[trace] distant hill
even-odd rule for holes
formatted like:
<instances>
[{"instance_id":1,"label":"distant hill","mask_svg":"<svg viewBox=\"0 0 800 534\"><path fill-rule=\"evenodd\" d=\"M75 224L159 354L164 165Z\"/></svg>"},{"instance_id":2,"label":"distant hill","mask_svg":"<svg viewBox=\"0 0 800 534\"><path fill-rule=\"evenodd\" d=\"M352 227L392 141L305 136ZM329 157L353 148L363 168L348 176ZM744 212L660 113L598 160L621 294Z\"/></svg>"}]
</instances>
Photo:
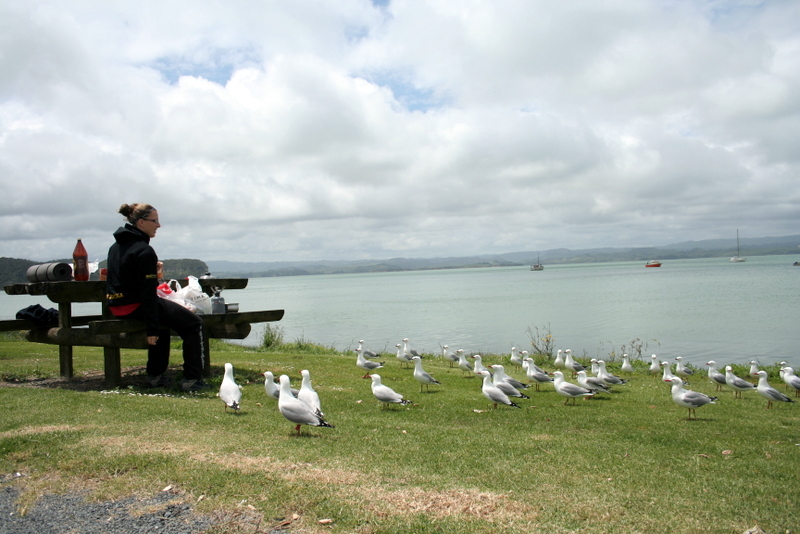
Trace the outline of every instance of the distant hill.
<instances>
[{"instance_id":1,"label":"distant hill","mask_svg":"<svg viewBox=\"0 0 800 534\"><path fill-rule=\"evenodd\" d=\"M574 250L561 248L542 251L525 251L488 255L435 258L392 258L388 259L344 261L336 260L265 262L204 261L191 259L164 260L166 277L180 279L190 275L200 276L209 270L215 276L258 278L262 277L373 272L383 272L481 267L495 267L529 265L539 260L546 264L591 263L619 261L646 261L652 259L666 260L732 256L736 250L736 238L716 240L692 241L660 246L631 248L603 248ZM740 243L743 256L779 255L800 254L800 235L779 237L741 238ZM0 258L0 281L2 285L26 282L25 274L29 266L37 263L29 260L9 258ZM55 261L72 262L68 259Z\"/></svg>"},{"instance_id":2,"label":"distant hill","mask_svg":"<svg viewBox=\"0 0 800 534\"><path fill-rule=\"evenodd\" d=\"M208 261L209 270L217 276L245 277L252 278L260 277L369 272L379 272L526 265L535 263L538 259L547 264L590 263L620 261L646 261L652 259L667 260L712 257L728 257L736 252L736 238L716 240L692 241L660 246L632 248L606 248L571 250L562 248L543 251L524 251L490 255L436 258L396 258L376 260L335 261L255 262ZM746 238L739 241L744 256L800 254L800 235L780 237Z\"/></svg>"}]
</instances>

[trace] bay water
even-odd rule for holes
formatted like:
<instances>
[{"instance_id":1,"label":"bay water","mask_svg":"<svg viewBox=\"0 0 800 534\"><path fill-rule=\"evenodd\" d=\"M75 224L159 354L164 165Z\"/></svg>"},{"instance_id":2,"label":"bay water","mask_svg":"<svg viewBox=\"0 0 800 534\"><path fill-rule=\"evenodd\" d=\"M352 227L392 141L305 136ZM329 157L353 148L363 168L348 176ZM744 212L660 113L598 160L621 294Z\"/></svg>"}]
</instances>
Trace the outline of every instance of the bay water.
<instances>
[{"instance_id":1,"label":"bay water","mask_svg":"<svg viewBox=\"0 0 800 534\"><path fill-rule=\"evenodd\" d=\"M252 278L245 290L223 291L227 303L239 303L240 311L285 309L284 320L270 325L282 329L285 341L306 341L342 350L354 349L361 338L369 349L395 354L395 345L408 337L411 346L421 352L438 353L446 343L452 351L460 348L469 353L508 353L513 345L520 350L531 350L531 335L552 334L555 349L571 348L577 356L608 358L610 353L633 352L638 346L646 360L652 353L667 361L681 355L685 362L701 367L712 358L721 366L758 360L763 366L784 360L800 368L799 334L800 318L800 268L792 265L798 256L749 257L745 263L730 263L727 258L716 258L666 261L660 268L644 268L644 262L549 265L542 271L530 271L528 266L378 273ZM57 307L46 299L1 294L0 311L3 319L13 318L17 310L37 301L45 307ZM256 325L244 344L259 345L265 325ZM74 314L99 313L98 304L76 304Z\"/></svg>"}]
</instances>

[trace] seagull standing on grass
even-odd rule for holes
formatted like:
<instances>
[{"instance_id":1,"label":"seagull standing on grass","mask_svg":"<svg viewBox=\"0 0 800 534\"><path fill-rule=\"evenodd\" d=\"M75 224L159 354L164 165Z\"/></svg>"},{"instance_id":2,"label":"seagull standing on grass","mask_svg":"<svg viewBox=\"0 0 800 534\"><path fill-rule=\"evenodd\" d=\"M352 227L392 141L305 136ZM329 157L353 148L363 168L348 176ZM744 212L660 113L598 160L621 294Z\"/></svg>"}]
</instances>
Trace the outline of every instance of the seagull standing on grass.
<instances>
[{"instance_id":1,"label":"seagull standing on grass","mask_svg":"<svg viewBox=\"0 0 800 534\"><path fill-rule=\"evenodd\" d=\"M579 397L591 397L596 393L594 390L586 388L567 382L564 378L563 372L559 371L555 371L553 374L554 378L554 387L557 393L567 398L564 404L566 405L571 398L573 401L573 406L575 403L575 399Z\"/></svg>"},{"instance_id":2,"label":"seagull standing on grass","mask_svg":"<svg viewBox=\"0 0 800 534\"><path fill-rule=\"evenodd\" d=\"M573 373L573 376L575 376L579 370L585 370L584 366L574 360L572 356L572 349L566 349L565 354L565 368Z\"/></svg>"},{"instance_id":3,"label":"seagull standing on grass","mask_svg":"<svg viewBox=\"0 0 800 534\"><path fill-rule=\"evenodd\" d=\"M677 362L676 367L675 374L684 379L688 385L688 379L694 374L693 370L685 366L682 361L682 357L679 356L675 358Z\"/></svg>"},{"instance_id":4,"label":"seagull standing on grass","mask_svg":"<svg viewBox=\"0 0 800 534\"><path fill-rule=\"evenodd\" d=\"M480 377L482 371L489 371L491 375L491 371L485 367L482 363L482 355L476 354L470 357L475 360L473 370L474 374Z\"/></svg>"},{"instance_id":5,"label":"seagull standing on grass","mask_svg":"<svg viewBox=\"0 0 800 534\"><path fill-rule=\"evenodd\" d=\"M362 353L362 350L357 348L355 351L357 354L357 358L356 365L361 369L365 370L365 375L361 378L369 378L369 374L376 369L383 367L383 362L378 362L366 359Z\"/></svg>"},{"instance_id":6,"label":"seagull standing on grass","mask_svg":"<svg viewBox=\"0 0 800 534\"><path fill-rule=\"evenodd\" d=\"M503 366L499 364L495 364L490 366L490 367L494 373L494 376L499 380L501 380L509 384L515 388L519 390L523 390L528 388L529 386L506 374Z\"/></svg>"},{"instance_id":7,"label":"seagull standing on grass","mask_svg":"<svg viewBox=\"0 0 800 534\"><path fill-rule=\"evenodd\" d=\"M449 366L454 368L454 364L458 362L459 357L457 352L453 353L449 352L449 345L442 345L442 351L443 359L449 362Z\"/></svg>"},{"instance_id":8,"label":"seagull standing on grass","mask_svg":"<svg viewBox=\"0 0 800 534\"><path fill-rule=\"evenodd\" d=\"M621 370L622 372L631 374L634 373L634 369L630 361L629 356L628 354L623 354L622 357L623 363L622 361Z\"/></svg>"},{"instance_id":9,"label":"seagull standing on grass","mask_svg":"<svg viewBox=\"0 0 800 534\"><path fill-rule=\"evenodd\" d=\"M520 408L520 406L511 401L506 393L505 393L492 382L492 377L490 371L485 370L480 372L483 379L482 386L482 394L493 403L495 410L498 404L503 404L512 407Z\"/></svg>"},{"instance_id":10,"label":"seagull standing on grass","mask_svg":"<svg viewBox=\"0 0 800 534\"><path fill-rule=\"evenodd\" d=\"M502 376L505 374L501 370L497 370L492 377L492 381L493 385L502 391L506 396L519 398L528 399L531 398L524 394L507 381L503 380ZM497 369L502 366L490 365L489 369ZM482 377L484 372L492 373L486 369L480 373Z\"/></svg>"},{"instance_id":11,"label":"seagull standing on grass","mask_svg":"<svg viewBox=\"0 0 800 534\"><path fill-rule=\"evenodd\" d=\"M469 373L469 376L472 376L473 372L473 365L467 360L463 350L459 349L457 352L459 358L458 363L459 368L466 373Z\"/></svg>"},{"instance_id":12,"label":"seagull standing on grass","mask_svg":"<svg viewBox=\"0 0 800 534\"><path fill-rule=\"evenodd\" d=\"M233 367L231 363L224 363L224 376L220 387L219 394L220 399L225 403L225 412L230 407L235 411L239 411L242 395L242 391L236 383L234 377Z\"/></svg>"},{"instance_id":13,"label":"seagull standing on grass","mask_svg":"<svg viewBox=\"0 0 800 534\"><path fill-rule=\"evenodd\" d=\"M663 361L665 362L661 362L661 367L662 365L663 371L662 380L666 382L670 382L672 378L676 376L671 372L671 366L669 362Z\"/></svg>"},{"instance_id":14,"label":"seagull standing on grass","mask_svg":"<svg viewBox=\"0 0 800 534\"><path fill-rule=\"evenodd\" d=\"M715 361L711 361L707 362L708 370L708 376L710 381L716 385L716 390L721 391L723 386L727 386L725 375L721 373L717 370Z\"/></svg>"},{"instance_id":15,"label":"seagull standing on grass","mask_svg":"<svg viewBox=\"0 0 800 534\"><path fill-rule=\"evenodd\" d=\"M734 398L741 398L742 391L748 391L757 389L755 385L733 374L731 366L726 366L725 370L726 384L730 389L734 390Z\"/></svg>"},{"instance_id":16,"label":"seagull standing on grass","mask_svg":"<svg viewBox=\"0 0 800 534\"><path fill-rule=\"evenodd\" d=\"M401 344L396 344L397 351L396 356L397 360L401 363L401 368L405 363L406 368L411 361L411 356L406 354Z\"/></svg>"},{"instance_id":17,"label":"seagull standing on grass","mask_svg":"<svg viewBox=\"0 0 800 534\"><path fill-rule=\"evenodd\" d=\"M757 387L757 392L768 401L767 409L771 408L773 402L784 402L793 403L795 402L782 393L771 387L768 382L768 372L761 370L757 372L759 379Z\"/></svg>"},{"instance_id":18,"label":"seagull standing on grass","mask_svg":"<svg viewBox=\"0 0 800 534\"><path fill-rule=\"evenodd\" d=\"M786 385L795 390L795 397L800 396L800 378L795 375L792 367L783 367L783 380L786 384Z\"/></svg>"},{"instance_id":19,"label":"seagull standing on grass","mask_svg":"<svg viewBox=\"0 0 800 534\"><path fill-rule=\"evenodd\" d=\"M411 358L414 361L415 367L413 374L414 378L420 383L420 392L422 392L423 384L429 392L429 385L432 384L440 385L441 383L428 373L423 370L421 357L415 356Z\"/></svg>"},{"instance_id":20,"label":"seagull standing on grass","mask_svg":"<svg viewBox=\"0 0 800 534\"><path fill-rule=\"evenodd\" d=\"M364 345L365 341L363 340L359 340L357 349L362 351L362 353L365 358L371 359L379 357L379 354L372 351L364 348Z\"/></svg>"},{"instance_id":21,"label":"seagull standing on grass","mask_svg":"<svg viewBox=\"0 0 800 534\"><path fill-rule=\"evenodd\" d=\"M310 406L305 402L295 397L291 393L290 378L286 375L281 375L279 379L280 387L280 396L278 400L278 407L281 414L289 421L296 424L295 430L299 436L301 425L327 427L334 428L334 426L325 421L321 413Z\"/></svg>"},{"instance_id":22,"label":"seagull standing on grass","mask_svg":"<svg viewBox=\"0 0 800 534\"><path fill-rule=\"evenodd\" d=\"M649 373L654 376L661 373L661 367L657 355L653 354L651 357L651 363L649 367Z\"/></svg>"},{"instance_id":23,"label":"seagull standing on grass","mask_svg":"<svg viewBox=\"0 0 800 534\"><path fill-rule=\"evenodd\" d=\"M610 393L611 389L601 378L588 376L587 375L586 371L579 371L577 374L577 380L580 385L585 388L594 390L600 393Z\"/></svg>"},{"instance_id":24,"label":"seagull standing on grass","mask_svg":"<svg viewBox=\"0 0 800 534\"><path fill-rule=\"evenodd\" d=\"M297 397L300 401L301 400L316 410L324 417L324 414L321 409L321 405L319 397L317 393L313 388L311 384L310 374L308 370L301 370L302 380L301 387Z\"/></svg>"},{"instance_id":25,"label":"seagull standing on grass","mask_svg":"<svg viewBox=\"0 0 800 534\"><path fill-rule=\"evenodd\" d=\"M373 394L378 401L382 403L382 408L384 408L390 404L399 404L404 406L411 403L411 401L406 399L400 394L396 392L389 387L382 384L380 375L376 374L371 374L372 381L371 388Z\"/></svg>"},{"instance_id":26,"label":"seagull standing on grass","mask_svg":"<svg viewBox=\"0 0 800 534\"><path fill-rule=\"evenodd\" d=\"M565 364L562 355L562 351L560 348L557 352L557 354L553 364L556 369L560 370L565 368Z\"/></svg>"},{"instance_id":27,"label":"seagull standing on grass","mask_svg":"<svg viewBox=\"0 0 800 534\"><path fill-rule=\"evenodd\" d=\"M414 356L418 356L423 357L416 350L410 347L408 338L404 338L402 341L403 345L403 351L409 360Z\"/></svg>"},{"instance_id":28,"label":"seagull standing on grass","mask_svg":"<svg viewBox=\"0 0 800 534\"><path fill-rule=\"evenodd\" d=\"M754 377L759 377L759 371L757 362L755 360L749 362L750 367L749 372L749 376Z\"/></svg>"},{"instance_id":29,"label":"seagull standing on grass","mask_svg":"<svg viewBox=\"0 0 800 534\"><path fill-rule=\"evenodd\" d=\"M531 358L526 358L522 361L528 364L527 371L527 375L530 380L535 383L535 387L536 391L540 391L540 384L545 383L553 383L553 378L536 366Z\"/></svg>"},{"instance_id":30,"label":"seagull standing on grass","mask_svg":"<svg viewBox=\"0 0 800 534\"><path fill-rule=\"evenodd\" d=\"M511 350L510 363L514 365L521 366L522 364L522 359L519 355L516 347L512 347Z\"/></svg>"},{"instance_id":31,"label":"seagull standing on grass","mask_svg":"<svg viewBox=\"0 0 800 534\"><path fill-rule=\"evenodd\" d=\"M688 418L692 420L692 414L696 416L695 412L696 408L709 404L715 404L717 397L710 397L702 393L684 389L682 379L674 375L670 380L664 380L672 383L671 394L673 400L677 405L688 409Z\"/></svg>"},{"instance_id":32,"label":"seagull standing on grass","mask_svg":"<svg viewBox=\"0 0 800 534\"><path fill-rule=\"evenodd\" d=\"M609 386L620 385L624 385L628 381L614 375L607 371L605 362L602 360L598 360L598 364L599 370L597 376Z\"/></svg>"},{"instance_id":33,"label":"seagull standing on grass","mask_svg":"<svg viewBox=\"0 0 800 534\"><path fill-rule=\"evenodd\" d=\"M275 383L273 373L269 371L262 373L265 377L264 385L267 396L276 400L279 400L280 392L279 385ZM298 394L300 391L294 388L290 388L292 395L296 397Z\"/></svg>"}]
</instances>

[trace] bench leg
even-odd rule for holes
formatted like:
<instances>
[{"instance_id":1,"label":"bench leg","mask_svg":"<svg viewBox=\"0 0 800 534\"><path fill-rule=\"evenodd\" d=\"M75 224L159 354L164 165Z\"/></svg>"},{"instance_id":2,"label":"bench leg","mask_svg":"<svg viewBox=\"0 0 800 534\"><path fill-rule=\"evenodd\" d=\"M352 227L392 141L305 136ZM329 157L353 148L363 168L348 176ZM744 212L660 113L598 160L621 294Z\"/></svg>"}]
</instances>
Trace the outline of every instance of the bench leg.
<instances>
[{"instance_id":1,"label":"bench leg","mask_svg":"<svg viewBox=\"0 0 800 534\"><path fill-rule=\"evenodd\" d=\"M60 376L71 379L74 373L73 364L73 347L70 345L59 345ZM67 329L71 328L72 324L71 307L71 303L59 303L59 327Z\"/></svg>"},{"instance_id":2,"label":"bench leg","mask_svg":"<svg viewBox=\"0 0 800 534\"><path fill-rule=\"evenodd\" d=\"M119 387L121 384L121 372L120 349L116 347L104 347L104 364L105 382L108 387Z\"/></svg>"},{"instance_id":3,"label":"bench leg","mask_svg":"<svg viewBox=\"0 0 800 534\"><path fill-rule=\"evenodd\" d=\"M74 373L73 366L73 347L69 345L60 345L59 348L60 376L71 379Z\"/></svg>"}]
</instances>

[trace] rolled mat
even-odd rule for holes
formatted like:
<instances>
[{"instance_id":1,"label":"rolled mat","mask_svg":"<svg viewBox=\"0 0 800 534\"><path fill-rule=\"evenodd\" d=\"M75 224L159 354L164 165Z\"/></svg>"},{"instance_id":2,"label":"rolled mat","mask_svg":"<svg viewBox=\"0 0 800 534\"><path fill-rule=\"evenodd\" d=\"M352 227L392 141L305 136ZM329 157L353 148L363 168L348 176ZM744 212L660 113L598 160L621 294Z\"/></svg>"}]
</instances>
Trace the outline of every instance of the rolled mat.
<instances>
[{"instance_id":1,"label":"rolled mat","mask_svg":"<svg viewBox=\"0 0 800 534\"><path fill-rule=\"evenodd\" d=\"M26 275L27 279L31 282L56 281L68 281L72 280L72 268L68 263L50 263L35 265L28 268Z\"/></svg>"}]
</instances>

